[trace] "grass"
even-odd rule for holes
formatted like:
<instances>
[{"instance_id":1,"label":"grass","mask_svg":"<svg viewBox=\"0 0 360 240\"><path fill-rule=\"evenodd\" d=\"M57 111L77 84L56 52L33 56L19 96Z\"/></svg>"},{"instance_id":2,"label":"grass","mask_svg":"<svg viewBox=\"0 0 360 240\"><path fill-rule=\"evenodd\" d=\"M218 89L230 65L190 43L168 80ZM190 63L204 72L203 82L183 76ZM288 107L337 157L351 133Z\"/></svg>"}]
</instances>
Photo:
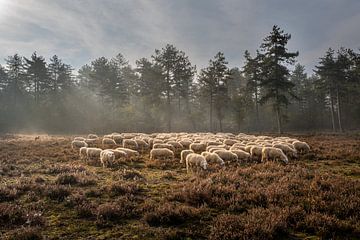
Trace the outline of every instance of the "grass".
<instances>
[{"instance_id":1,"label":"grass","mask_svg":"<svg viewBox=\"0 0 360 240\"><path fill-rule=\"evenodd\" d=\"M80 160L76 151L71 150L70 143L71 138L66 136L50 136L37 143L30 137L16 135L0 140L0 239L145 239L322 239L360 239L360 135L329 135L319 134L294 136L309 143L313 150L286 166L272 162L257 164L251 163L229 166L223 170L216 170L188 175L177 159L170 161L149 161L147 152L134 162L122 162L113 168L104 168L94 165L87 165Z\"/></svg>"}]
</instances>

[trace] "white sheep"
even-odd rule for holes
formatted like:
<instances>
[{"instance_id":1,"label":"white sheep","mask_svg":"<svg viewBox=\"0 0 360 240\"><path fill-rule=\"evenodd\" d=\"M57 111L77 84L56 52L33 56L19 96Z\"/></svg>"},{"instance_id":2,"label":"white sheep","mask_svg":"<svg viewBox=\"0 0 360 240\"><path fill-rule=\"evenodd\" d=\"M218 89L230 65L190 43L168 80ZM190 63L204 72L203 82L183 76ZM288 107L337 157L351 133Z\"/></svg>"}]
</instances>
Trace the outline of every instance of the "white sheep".
<instances>
[{"instance_id":1,"label":"white sheep","mask_svg":"<svg viewBox=\"0 0 360 240\"><path fill-rule=\"evenodd\" d=\"M120 134L112 134L110 138L111 138L118 144L122 144L123 138Z\"/></svg>"},{"instance_id":2,"label":"white sheep","mask_svg":"<svg viewBox=\"0 0 360 240\"><path fill-rule=\"evenodd\" d=\"M87 156L87 152L86 154L87 147L81 147L79 151L79 155L81 160L85 160L86 161Z\"/></svg>"},{"instance_id":3,"label":"white sheep","mask_svg":"<svg viewBox=\"0 0 360 240\"><path fill-rule=\"evenodd\" d=\"M153 149L160 148L166 148L174 152L175 150L175 149L171 144L163 143L156 143L153 145Z\"/></svg>"},{"instance_id":4,"label":"white sheep","mask_svg":"<svg viewBox=\"0 0 360 240\"><path fill-rule=\"evenodd\" d=\"M174 152L167 148L155 148L150 151L150 160L161 159L170 159L170 160L174 159Z\"/></svg>"},{"instance_id":5,"label":"white sheep","mask_svg":"<svg viewBox=\"0 0 360 240\"><path fill-rule=\"evenodd\" d=\"M137 139L135 140L137 144L139 150L144 151L148 149L149 149L149 145L145 140L141 139Z\"/></svg>"},{"instance_id":6,"label":"white sheep","mask_svg":"<svg viewBox=\"0 0 360 240\"><path fill-rule=\"evenodd\" d=\"M294 141L293 143L292 141L292 144L297 151L301 153L308 153L310 150L310 146L305 142L298 141Z\"/></svg>"},{"instance_id":7,"label":"white sheep","mask_svg":"<svg viewBox=\"0 0 360 240\"><path fill-rule=\"evenodd\" d=\"M219 154L219 157L225 161L229 161L234 162L238 161L238 156L234 153L233 153L228 150L217 150L213 152L217 154L218 156Z\"/></svg>"},{"instance_id":8,"label":"white sheep","mask_svg":"<svg viewBox=\"0 0 360 240\"><path fill-rule=\"evenodd\" d=\"M189 147L192 142L190 139L183 139L178 142L183 145L184 148L189 148Z\"/></svg>"},{"instance_id":9,"label":"white sheep","mask_svg":"<svg viewBox=\"0 0 360 240\"><path fill-rule=\"evenodd\" d=\"M272 147L264 147L262 150L262 156L261 161L264 162L270 160L268 159L274 160L278 160L278 159L286 163L288 163L288 159L281 149Z\"/></svg>"},{"instance_id":10,"label":"white sheep","mask_svg":"<svg viewBox=\"0 0 360 240\"><path fill-rule=\"evenodd\" d=\"M100 158L100 154L102 150L103 149L97 148L87 148L86 151L87 159L91 160L95 159L99 159Z\"/></svg>"},{"instance_id":11,"label":"white sheep","mask_svg":"<svg viewBox=\"0 0 360 240\"><path fill-rule=\"evenodd\" d=\"M263 147L261 146L252 146L250 149L250 154L252 159L258 161L260 161L262 156L262 151Z\"/></svg>"},{"instance_id":12,"label":"white sheep","mask_svg":"<svg viewBox=\"0 0 360 240\"><path fill-rule=\"evenodd\" d=\"M134 150L138 150L138 145L136 141L132 139L124 139L122 143L123 144L123 148L128 148Z\"/></svg>"},{"instance_id":13,"label":"white sheep","mask_svg":"<svg viewBox=\"0 0 360 240\"><path fill-rule=\"evenodd\" d=\"M139 157L139 155L140 155L138 151L126 148L116 148L116 150L124 151L127 155L127 159L130 159L131 160L135 158Z\"/></svg>"},{"instance_id":14,"label":"white sheep","mask_svg":"<svg viewBox=\"0 0 360 240\"><path fill-rule=\"evenodd\" d=\"M207 162L204 156L201 155L196 153L190 153L192 154L188 154L186 158L186 167L188 174L190 170L191 169L196 168L196 169L200 167L201 168L204 170L208 169L207 168Z\"/></svg>"},{"instance_id":15,"label":"white sheep","mask_svg":"<svg viewBox=\"0 0 360 240\"><path fill-rule=\"evenodd\" d=\"M196 153L200 153L204 151L206 151L206 144L202 143L194 143L190 144L189 148L195 152Z\"/></svg>"},{"instance_id":16,"label":"white sheep","mask_svg":"<svg viewBox=\"0 0 360 240\"><path fill-rule=\"evenodd\" d=\"M75 140L71 142L71 145L72 149L80 149L82 147L88 147L88 144L86 142L82 141Z\"/></svg>"},{"instance_id":17,"label":"white sheep","mask_svg":"<svg viewBox=\"0 0 360 240\"><path fill-rule=\"evenodd\" d=\"M127 153L124 151L115 149L115 150L111 149L111 151L114 153L116 161L118 159L124 158L125 160L127 157Z\"/></svg>"},{"instance_id":18,"label":"white sheep","mask_svg":"<svg viewBox=\"0 0 360 240\"><path fill-rule=\"evenodd\" d=\"M232 139L225 139L223 143L227 145L230 145L231 146L239 142L239 141Z\"/></svg>"},{"instance_id":19,"label":"white sheep","mask_svg":"<svg viewBox=\"0 0 360 240\"><path fill-rule=\"evenodd\" d=\"M188 150L182 150L180 156L180 163L185 163L186 157L188 154L193 153L195 152L192 150L186 149Z\"/></svg>"},{"instance_id":20,"label":"white sheep","mask_svg":"<svg viewBox=\"0 0 360 240\"><path fill-rule=\"evenodd\" d=\"M230 150L230 151L238 156L238 160L243 161L248 161L250 158L250 154L242 150L238 149L232 149L234 150Z\"/></svg>"},{"instance_id":21,"label":"white sheep","mask_svg":"<svg viewBox=\"0 0 360 240\"><path fill-rule=\"evenodd\" d=\"M183 145L180 143L176 141L168 141L167 144L169 144L173 146L175 151L178 152L179 152L184 149Z\"/></svg>"},{"instance_id":22,"label":"white sheep","mask_svg":"<svg viewBox=\"0 0 360 240\"><path fill-rule=\"evenodd\" d=\"M85 138L83 137L76 137L72 140L81 141L85 141Z\"/></svg>"},{"instance_id":23,"label":"white sheep","mask_svg":"<svg viewBox=\"0 0 360 240\"><path fill-rule=\"evenodd\" d=\"M96 139L99 137L95 134L89 134L87 138L90 139Z\"/></svg>"},{"instance_id":24,"label":"white sheep","mask_svg":"<svg viewBox=\"0 0 360 240\"><path fill-rule=\"evenodd\" d=\"M297 158L297 151L294 149L285 144L273 144L272 147L278 148L282 150L286 156L293 158Z\"/></svg>"},{"instance_id":25,"label":"white sheep","mask_svg":"<svg viewBox=\"0 0 360 240\"><path fill-rule=\"evenodd\" d=\"M100 161L102 165L104 168L112 165L115 159L115 155L112 151L107 149L108 150L102 150L100 154Z\"/></svg>"},{"instance_id":26,"label":"white sheep","mask_svg":"<svg viewBox=\"0 0 360 240\"><path fill-rule=\"evenodd\" d=\"M218 154L209 152L202 152L202 154L201 155L205 157L206 161L209 163L215 163L221 165L219 166L223 166L225 163L220 157Z\"/></svg>"},{"instance_id":27,"label":"white sheep","mask_svg":"<svg viewBox=\"0 0 360 240\"><path fill-rule=\"evenodd\" d=\"M109 138L103 138L102 141L102 145L107 145L116 146L116 143L113 139Z\"/></svg>"}]
</instances>

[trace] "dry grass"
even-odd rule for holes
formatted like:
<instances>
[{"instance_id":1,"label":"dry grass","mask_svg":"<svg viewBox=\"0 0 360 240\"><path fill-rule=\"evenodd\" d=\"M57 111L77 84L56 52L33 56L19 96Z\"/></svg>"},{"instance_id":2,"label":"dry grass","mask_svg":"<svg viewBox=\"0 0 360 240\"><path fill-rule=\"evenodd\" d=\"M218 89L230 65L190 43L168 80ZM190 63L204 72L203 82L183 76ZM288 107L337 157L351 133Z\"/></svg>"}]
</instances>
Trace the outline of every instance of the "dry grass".
<instances>
[{"instance_id":1,"label":"dry grass","mask_svg":"<svg viewBox=\"0 0 360 240\"><path fill-rule=\"evenodd\" d=\"M293 136L306 141L311 145L313 151L287 166L271 162L263 164L250 163L228 166L222 170L216 170L187 175L185 170L176 159L169 161L149 161L147 152L134 162L122 162L113 168L104 168L93 165L87 165L79 159L78 153L70 148L70 137L43 135L40 141L34 141L34 136L22 135L8 135L0 137L0 239L127 239L131 238L148 239L290 239L320 238L327 239L360 238L360 135L323 135Z\"/></svg>"}]
</instances>

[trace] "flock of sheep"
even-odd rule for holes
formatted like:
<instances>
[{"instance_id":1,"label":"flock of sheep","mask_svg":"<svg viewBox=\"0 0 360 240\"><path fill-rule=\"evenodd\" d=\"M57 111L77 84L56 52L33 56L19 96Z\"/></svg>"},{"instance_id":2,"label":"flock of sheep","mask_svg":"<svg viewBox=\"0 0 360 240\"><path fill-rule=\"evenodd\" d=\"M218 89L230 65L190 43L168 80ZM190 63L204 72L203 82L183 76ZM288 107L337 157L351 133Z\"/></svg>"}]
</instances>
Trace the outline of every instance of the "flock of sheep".
<instances>
[{"instance_id":1,"label":"flock of sheep","mask_svg":"<svg viewBox=\"0 0 360 240\"><path fill-rule=\"evenodd\" d=\"M142 154L150 154L150 160L160 160L173 159L179 156L181 164L185 164L188 172L195 169L207 169L208 164L223 166L227 163L232 162L247 162L249 161L262 162L270 160L288 163L289 159L296 159L300 154L309 152L310 148L308 144L293 138L285 137L255 136L242 133L235 135L231 133L155 133L151 134L137 133L113 133L100 138L94 134L89 134L87 138L81 137L75 137L71 144L73 149L79 151L80 158L86 161L91 160L100 161L103 167L107 167L112 166L118 159L132 160L139 157ZM103 148L97 148L100 144Z\"/></svg>"}]
</instances>

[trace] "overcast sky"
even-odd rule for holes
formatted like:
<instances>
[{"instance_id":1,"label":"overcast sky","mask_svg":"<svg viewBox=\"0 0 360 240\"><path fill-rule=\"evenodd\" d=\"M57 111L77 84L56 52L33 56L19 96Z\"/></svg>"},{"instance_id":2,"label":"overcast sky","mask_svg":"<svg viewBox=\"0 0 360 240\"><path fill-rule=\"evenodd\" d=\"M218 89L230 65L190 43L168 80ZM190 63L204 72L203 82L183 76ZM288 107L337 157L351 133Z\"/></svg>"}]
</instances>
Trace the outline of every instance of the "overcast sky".
<instances>
[{"instance_id":1,"label":"overcast sky","mask_svg":"<svg viewBox=\"0 0 360 240\"><path fill-rule=\"evenodd\" d=\"M15 53L29 57L34 51L47 58L56 54L66 62L77 68L100 56L112 57L121 52L133 65L140 57L150 57L155 48L161 48L167 43L173 44L188 55L191 61L200 68L206 66L209 60L219 51L223 51L230 65L241 67L243 63L243 53L247 48L253 54L275 23L292 35L288 49L301 52L298 61L306 66L309 73L329 46L336 49L342 46L354 49L360 49L360 0L0 0L0 63L4 63L4 58Z\"/></svg>"}]
</instances>

